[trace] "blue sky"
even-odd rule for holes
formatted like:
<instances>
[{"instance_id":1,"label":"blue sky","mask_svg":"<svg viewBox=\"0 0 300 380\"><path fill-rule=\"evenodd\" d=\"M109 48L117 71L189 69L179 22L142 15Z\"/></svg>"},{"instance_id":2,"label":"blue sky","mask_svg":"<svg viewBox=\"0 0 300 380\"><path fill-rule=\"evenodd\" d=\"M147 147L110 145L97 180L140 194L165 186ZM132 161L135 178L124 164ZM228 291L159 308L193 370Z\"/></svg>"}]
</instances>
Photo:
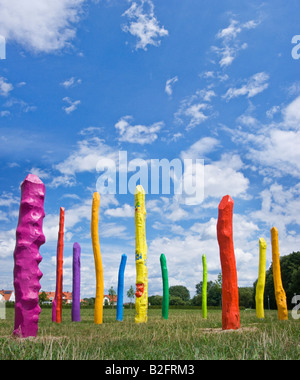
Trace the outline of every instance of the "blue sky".
<instances>
[{"instance_id":1,"label":"blue sky","mask_svg":"<svg viewBox=\"0 0 300 380\"><path fill-rule=\"evenodd\" d=\"M159 194L146 196L149 287L149 294L162 294L159 255L165 253L168 264L170 285L185 285L194 296L196 283L202 280L202 254L206 253L208 264L208 280L215 280L221 270L216 235L218 204L224 195L229 194L234 200L234 234L239 286L251 286L258 276L258 239L263 236L268 243L267 266L271 263L270 228L275 225L279 231L281 256L299 250L300 138L300 61L292 58L292 38L300 33L298 17L300 4L296 1L247 1L137 0L54 0L31 0L20 5L17 0L0 1L0 35L6 38L6 59L0 60L0 148L1 170L0 193L0 258L1 288L12 289L13 254L20 196L20 184L30 172L38 175L46 185L44 231L47 243L40 248L43 260L39 266L44 275L41 280L42 290L54 290L59 207L66 207L64 265L64 290L72 290L72 246L75 241L82 245L82 296L93 296L95 292L94 262L90 236L90 220L92 196L99 176L96 169L97 162L104 156L115 160L119 151L128 151L128 161L136 158L151 159L199 158L205 160L204 201L199 205L186 205L179 196ZM134 242L134 196L115 194L101 197L99 230L106 292L112 285L116 290L119 264L123 253L127 254L125 290L135 283Z\"/></svg>"}]
</instances>

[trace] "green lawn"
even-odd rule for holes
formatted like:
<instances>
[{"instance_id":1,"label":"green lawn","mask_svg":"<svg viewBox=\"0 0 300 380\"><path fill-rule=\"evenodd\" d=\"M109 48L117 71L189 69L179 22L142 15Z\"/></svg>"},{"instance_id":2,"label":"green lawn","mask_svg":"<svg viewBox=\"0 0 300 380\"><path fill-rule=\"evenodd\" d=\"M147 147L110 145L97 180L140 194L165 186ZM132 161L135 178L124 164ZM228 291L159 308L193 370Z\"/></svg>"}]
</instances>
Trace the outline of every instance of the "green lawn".
<instances>
[{"instance_id":1,"label":"green lawn","mask_svg":"<svg viewBox=\"0 0 300 380\"><path fill-rule=\"evenodd\" d=\"M124 322L116 322L116 310L104 309L104 323L100 325L93 325L93 309L85 309L81 311L82 323L71 323L71 310L64 308L62 321L60 325L51 322L51 309L43 309L40 315L39 330L37 339L17 339L12 337L14 321L14 309L6 309L6 320L0 320L0 360L11 359L38 359L42 360L57 359L65 360L70 359L155 360L189 360L212 359L296 359L300 359L300 320L293 320L290 314L288 321L277 321L277 311L266 311L265 320L261 321L256 318L255 310L241 311L241 329L237 331L222 331L221 311L208 311L208 320L203 320L200 310L170 310L168 321L161 319L161 310L149 310L148 324L136 325L134 321L134 310L124 310Z\"/></svg>"}]
</instances>

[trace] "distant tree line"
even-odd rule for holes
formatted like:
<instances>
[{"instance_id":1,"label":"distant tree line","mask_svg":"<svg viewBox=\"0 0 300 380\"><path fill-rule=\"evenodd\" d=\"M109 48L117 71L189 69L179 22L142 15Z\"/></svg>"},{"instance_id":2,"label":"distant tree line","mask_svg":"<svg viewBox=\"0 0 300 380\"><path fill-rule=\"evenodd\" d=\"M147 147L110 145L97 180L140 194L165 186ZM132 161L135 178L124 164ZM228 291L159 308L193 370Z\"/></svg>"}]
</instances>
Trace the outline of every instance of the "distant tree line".
<instances>
[{"instance_id":1,"label":"distant tree line","mask_svg":"<svg viewBox=\"0 0 300 380\"><path fill-rule=\"evenodd\" d=\"M286 256L282 256L280 259L281 275L282 279L283 287L286 293L287 299L288 308L292 309L295 305L291 302L294 295L300 295L300 252L294 252ZM277 309L276 303L274 287L273 276L273 270L272 264L266 273L266 280L264 296L264 304L267 309L269 304L271 309ZM254 297L257 282L257 279L253 285L253 291Z\"/></svg>"},{"instance_id":2,"label":"distant tree line","mask_svg":"<svg viewBox=\"0 0 300 380\"><path fill-rule=\"evenodd\" d=\"M294 252L291 254L280 258L281 271L283 286L287 296L288 309L292 309L295 305L292 304L292 299L295 294L300 295L300 252ZM196 291L196 295L191 299L189 290L184 285L171 286L169 289L169 293L170 305L202 306L202 281L195 285ZM209 281L207 284L207 302L208 306L219 307L221 308L222 304L222 276L220 273L216 281ZM266 280L264 296L264 305L265 309L277 309L274 289L272 264L266 273ZM252 287L239 287L239 303L240 307L249 308L255 308L255 296L257 280L256 280ZM162 305L162 296L159 295L149 296L149 302L151 306Z\"/></svg>"}]
</instances>

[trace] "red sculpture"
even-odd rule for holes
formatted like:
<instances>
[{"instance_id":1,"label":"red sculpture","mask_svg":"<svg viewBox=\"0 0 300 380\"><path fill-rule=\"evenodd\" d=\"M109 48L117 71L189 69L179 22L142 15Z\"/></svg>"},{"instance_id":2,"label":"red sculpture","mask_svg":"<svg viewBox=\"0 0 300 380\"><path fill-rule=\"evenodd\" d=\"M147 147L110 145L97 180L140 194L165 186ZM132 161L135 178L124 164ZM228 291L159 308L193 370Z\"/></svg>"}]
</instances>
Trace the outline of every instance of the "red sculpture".
<instances>
[{"instance_id":1,"label":"red sculpture","mask_svg":"<svg viewBox=\"0 0 300 380\"><path fill-rule=\"evenodd\" d=\"M234 200L228 195L223 197L223 198L219 205L219 213L217 227L217 235L220 251L220 255L222 271L222 330L236 329L240 329L239 302L239 298L237 280L236 262L235 259L233 239L233 210Z\"/></svg>"}]
</instances>

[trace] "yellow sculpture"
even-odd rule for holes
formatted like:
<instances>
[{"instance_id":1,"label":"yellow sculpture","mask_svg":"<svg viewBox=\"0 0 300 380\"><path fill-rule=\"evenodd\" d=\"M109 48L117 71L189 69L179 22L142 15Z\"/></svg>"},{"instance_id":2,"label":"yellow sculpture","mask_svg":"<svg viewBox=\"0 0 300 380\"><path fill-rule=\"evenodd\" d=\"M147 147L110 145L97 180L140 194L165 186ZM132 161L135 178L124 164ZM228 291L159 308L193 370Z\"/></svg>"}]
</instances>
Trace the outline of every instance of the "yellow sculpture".
<instances>
[{"instance_id":1,"label":"yellow sculpture","mask_svg":"<svg viewBox=\"0 0 300 380\"><path fill-rule=\"evenodd\" d=\"M273 271L273 277L274 283L275 295L278 311L278 320L287 320L288 316L286 296L282 283L280 264L279 252L278 230L274 226L271 230L272 253Z\"/></svg>"},{"instance_id":2,"label":"yellow sculpture","mask_svg":"<svg viewBox=\"0 0 300 380\"><path fill-rule=\"evenodd\" d=\"M266 253L267 245L266 241L262 238L260 238L259 241L259 272L258 281L256 287L256 294L255 298L256 304L256 312L257 318L262 319L264 319L264 291L265 287L266 271Z\"/></svg>"},{"instance_id":3,"label":"yellow sculpture","mask_svg":"<svg viewBox=\"0 0 300 380\"><path fill-rule=\"evenodd\" d=\"M148 295L148 290L147 267L147 246L146 241L145 222L146 218L145 201L145 192L142 186L138 185L135 192L135 233L136 245L135 249L136 271L136 290L135 297L136 295L135 306L136 311L135 318L135 323L147 323Z\"/></svg>"},{"instance_id":4,"label":"yellow sculpture","mask_svg":"<svg viewBox=\"0 0 300 380\"><path fill-rule=\"evenodd\" d=\"M94 320L94 324L103 324L103 309L104 287L103 268L100 248L99 239L98 226L99 216L100 196L98 192L95 192L93 196L92 210L91 229L91 233L95 264L96 276L96 295L95 299Z\"/></svg>"}]
</instances>

